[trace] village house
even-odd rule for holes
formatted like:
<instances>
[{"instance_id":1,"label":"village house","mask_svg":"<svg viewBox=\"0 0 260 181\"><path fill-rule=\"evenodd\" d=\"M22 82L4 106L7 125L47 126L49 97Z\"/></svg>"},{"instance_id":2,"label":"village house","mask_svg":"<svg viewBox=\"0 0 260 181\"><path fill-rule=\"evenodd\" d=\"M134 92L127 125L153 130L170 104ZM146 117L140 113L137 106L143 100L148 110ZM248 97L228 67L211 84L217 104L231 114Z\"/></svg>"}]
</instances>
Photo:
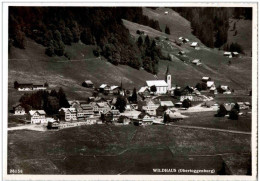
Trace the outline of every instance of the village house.
<instances>
[{"instance_id":1,"label":"village house","mask_svg":"<svg viewBox=\"0 0 260 181\"><path fill-rule=\"evenodd\" d=\"M54 119L50 119L49 121L48 119L47 129L59 129L60 126L58 121Z\"/></svg>"},{"instance_id":2,"label":"village house","mask_svg":"<svg viewBox=\"0 0 260 181\"><path fill-rule=\"evenodd\" d=\"M29 113L29 118L31 122L31 124L38 124L47 123L45 116L46 114L44 110L30 110Z\"/></svg>"},{"instance_id":3,"label":"village house","mask_svg":"<svg viewBox=\"0 0 260 181\"><path fill-rule=\"evenodd\" d=\"M17 105L16 103L13 107L14 115L25 115L26 113L24 107L22 107L22 106L19 102Z\"/></svg>"},{"instance_id":4,"label":"village house","mask_svg":"<svg viewBox=\"0 0 260 181\"><path fill-rule=\"evenodd\" d=\"M206 83L207 82L211 80L211 78L209 77L202 77L201 81Z\"/></svg>"},{"instance_id":5,"label":"village house","mask_svg":"<svg viewBox=\"0 0 260 181\"><path fill-rule=\"evenodd\" d=\"M100 93L104 92L105 89L108 90L111 88L106 84L102 84L99 88L99 92L102 92Z\"/></svg>"},{"instance_id":6,"label":"village house","mask_svg":"<svg viewBox=\"0 0 260 181\"><path fill-rule=\"evenodd\" d=\"M149 115L146 113L141 113L140 115L139 113L138 119L133 120L134 124L143 125L152 125L153 123L154 118Z\"/></svg>"},{"instance_id":7,"label":"village house","mask_svg":"<svg viewBox=\"0 0 260 181\"><path fill-rule=\"evenodd\" d=\"M156 115L156 110L160 105L159 101L157 100L149 100L149 102L148 100L144 106L142 106L142 110L146 113L150 115Z\"/></svg>"},{"instance_id":8,"label":"village house","mask_svg":"<svg viewBox=\"0 0 260 181\"><path fill-rule=\"evenodd\" d=\"M124 125L127 125L131 123L131 119L129 117L122 115L120 115L118 119L118 123L120 123Z\"/></svg>"},{"instance_id":9,"label":"village house","mask_svg":"<svg viewBox=\"0 0 260 181\"><path fill-rule=\"evenodd\" d=\"M207 88L209 89L213 87L213 88L216 88L215 85L214 81L207 81ZM216 89L214 89L214 90L215 90Z\"/></svg>"},{"instance_id":10,"label":"village house","mask_svg":"<svg viewBox=\"0 0 260 181\"><path fill-rule=\"evenodd\" d=\"M227 112L230 112L235 105L235 103L227 103L223 104Z\"/></svg>"},{"instance_id":11,"label":"village house","mask_svg":"<svg viewBox=\"0 0 260 181\"><path fill-rule=\"evenodd\" d=\"M232 52L232 56L235 57L239 57L239 53L237 52Z\"/></svg>"},{"instance_id":12,"label":"village house","mask_svg":"<svg viewBox=\"0 0 260 181\"><path fill-rule=\"evenodd\" d=\"M82 84L83 87L92 88L94 87L94 85L92 81L90 80L85 80Z\"/></svg>"},{"instance_id":13,"label":"village house","mask_svg":"<svg viewBox=\"0 0 260 181\"><path fill-rule=\"evenodd\" d=\"M75 108L61 108L59 111L60 119L64 121L73 121L77 120L77 112Z\"/></svg>"},{"instance_id":14,"label":"village house","mask_svg":"<svg viewBox=\"0 0 260 181\"><path fill-rule=\"evenodd\" d=\"M227 57L232 58L232 53L230 52L224 52L224 54L223 55Z\"/></svg>"},{"instance_id":15,"label":"village house","mask_svg":"<svg viewBox=\"0 0 260 181\"><path fill-rule=\"evenodd\" d=\"M194 59L192 62L192 64L197 65L197 66L201 65L201 60L199 59Z\"/></svg>"},{"instance_id":16,"label":"village house","mask_svg":"<svg viewBox=\"0 0 260 181\"><path fill-rule=\"evenodd\" d=\"M181 95L180 98L181 103L182 102L186 99L191 100L189 101L193 101L193 97L195 97L191 94L186 94L188 95Z\"/></svg>"},{"instance_id":17,"label":"village house","mask_svg":"<svg viewBox=\"0 0 260 181\"><path fill-rule=\"evenodd\" d=\"M190 46L196 49L199 48L199 43L197 42L192 42Z\"/></svg>"},{"instance_id":18,"label":"village house","mask_svg":"<svg viewBox=\"0 0 260 181\"><path fill-rule=\"evenodd\" d=\"M149 87L147 86L143 87L142 86L138 92L139 95L145 98L151 97Z\"/></svg>"},{"instance_id":19,"label":"village house","mask_svg":"<svg viewBox=\"0 0 260 181\"><path fill-rule=\"evenodd\" d=\"M107 102L98 102L97 104L96 102L97 108L96 110L101 113L104 113L110 111L111 109Z\"/></svg>"}]
</instances>

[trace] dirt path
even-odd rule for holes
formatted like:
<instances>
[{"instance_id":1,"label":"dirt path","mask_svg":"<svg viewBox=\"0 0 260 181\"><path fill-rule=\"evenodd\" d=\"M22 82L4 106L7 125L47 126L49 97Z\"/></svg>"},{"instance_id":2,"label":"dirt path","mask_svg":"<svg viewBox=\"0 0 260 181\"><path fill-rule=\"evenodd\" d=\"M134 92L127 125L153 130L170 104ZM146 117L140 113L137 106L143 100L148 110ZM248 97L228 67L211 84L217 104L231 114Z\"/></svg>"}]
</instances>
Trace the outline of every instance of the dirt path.
<instances>
[{"instance_id":1,"label":"dirt path","mask_svg":"<svg viewBox=\"0 0 260 181\"><path fill-rule=\"evenodd\" d=\"M196 126L182 125L169 125L169 126L182 128L193 129L199 129L211 131L216 131L228 133L238 134L251 135L251 132L238 131L234 130L219 129L217 128L201 127Z\"/></svg>"}]
</instances>

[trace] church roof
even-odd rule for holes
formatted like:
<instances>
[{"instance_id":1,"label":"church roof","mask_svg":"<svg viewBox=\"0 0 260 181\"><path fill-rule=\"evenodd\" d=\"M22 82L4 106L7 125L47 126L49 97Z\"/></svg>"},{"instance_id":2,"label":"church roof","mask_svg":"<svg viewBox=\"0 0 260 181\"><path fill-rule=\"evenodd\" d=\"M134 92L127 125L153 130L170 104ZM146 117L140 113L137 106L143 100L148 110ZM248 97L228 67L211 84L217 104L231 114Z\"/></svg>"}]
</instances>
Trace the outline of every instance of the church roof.
<instances>
[{"instance_id":1,"label":"church roof","mask_svg":"<svg viewBox=\"0 0 260 181\"><path fill-rule=\"evenodd\" d=\"M163 80L148 80L150 81L146 81L147 85L150 87L154 85L154 86L161 87L168 86L168 84Z\"/></svg>"}]
</instances>

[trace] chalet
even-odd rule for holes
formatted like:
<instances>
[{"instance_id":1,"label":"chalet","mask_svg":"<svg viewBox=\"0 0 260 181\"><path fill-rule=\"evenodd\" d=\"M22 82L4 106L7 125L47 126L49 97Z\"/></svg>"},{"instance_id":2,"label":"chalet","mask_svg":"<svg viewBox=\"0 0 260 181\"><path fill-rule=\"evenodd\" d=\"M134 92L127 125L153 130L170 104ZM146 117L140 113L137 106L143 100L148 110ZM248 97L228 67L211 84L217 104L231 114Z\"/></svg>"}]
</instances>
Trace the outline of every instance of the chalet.
<instances>
[{"instance_id":1,"label":"chalet","mask_svg":"<svg viewBox=\"0 0 260 181\"><path fill-rule=\"evenodd\" d=\"M230 112L235 105L234 103L227 103L223 104L227 112Z\"/></svg>"},{"instance_id":2,"label":"chalet","mask_svg":"<svg viewBox=\"0 0 260 181\"><path fill-rule=\"evenodd\" d=\"M156 110L160 105L159 101L155 100L150 100L146 102L146 105L142 106L142 110L146 113L150 115L156 115Z\"/></svg>"},{"instance_id":3,"label":"chalet","mask_svg":"<svg viewBox=\"0 0 260 181\"><path fill-rule=\"evenodd\" d=\"M209 89L213 87L215 87L215 85L214 81L207 81L207 88Z\"/></svg>"},{"instance_id":4,"label":"chalet","mask_svg":"<svg viewBox=\"0 0 260 181\"><path fill-rule=\"evenodd\" d=\"M149 87L147 86L143 87L142 86L138 92L138 94L146 98L151 96L150 93Z\"/></svg>"},{"instance_id":5,"label":"chalet","mask_svg":"<svg viewBox=\"0 0 260 181\"><path fill-rule=\"evenodd\" d=\"M101 113L101 118L100 119L104 122L113 122L113 113L110 111L108 111L104 113Z\"/></svg>"},{"instance_id":6,"label":"chalet","mask_svg":"<svg viewBox=\"0 0 260 181\"><path fill-rule=\"evenodd\" d=\"M185 52L183 51L179 51L178 54L181 55L185 55Z\"/></svg>"},{"instance_id":7,"label":"chalet","mask_svg":"<svg viewBox=\"0 0 260 181\"><path fill-rule=\"evenodd\" d=\"M23 84L19 84L17 89L19 90L17 91L32 91L33 89L33 84L31 83L21 83Z\"/></svg>"},{"instance_id":8,"label":"chalet","mask_svg":"<svg viewBox=\"0 0 260 181\"><path fill-rule=\"evenodd\" d=\"M111 86L109 92L109 94L113 94L116 95L120 94L120 90L121 90L119 86Z\"/></svg>"},{"instance_id":9,"label":"chalet","mask_svg":"<svg viewBox=\"0 0 260 181\"><path fill-rule=\"evenodd\" d=\"M235 57L239 57L239 53L237 52L232 52L232 56Z\"/></svg>"},{"instance_id":10,"label":"chalet","mask_svg":"<svg viewBox=\"0 0 260 181\"><path fill-rule=\"evenodd\" d=\"M206 83L206 82L211 80L211 78L209 77L202 77L202 80L201 81Z\"/></svg>"},{"instance_id":11,"label":"chalet","mask_svg":"<svg viewBox=\"0 0 260 181\"><path fill-rule=\"evenodd\" d=\"M197 65L197 66L201 65L201 60L199 59L194 59L192 62L192 64Z\"/></svg>"},{"instance_id":12,"label":"chalet","mask_svg":"<svg viewBox=\"0 0 260 181\"><path fill-rule=\"evenodd\" d=\"M193 97L195 97L191 94L186 94L188 95L184 95L180 96L180 101L182 102L186 99L191 100L189 101L193 101Z\"/></svg>"},{"instance_id":13,"label":"chalet","mask_svg":"<svg viewBox=\"0 0 260 181\"><path fill-rule=\"evenodd\" d=\"M166 80L149 80L151 81L146 81L148 88L149 86L149 88L151 92L151 87L154 86L156 87L156 91L155 94L166 94L168 89L168 84L164 81Z\"/></svg>"},{"instance_id":14,"label":"chalet","mask_svg":"<svg viewBox=\"0 0 260 181\"><path fill-rule=\"evenodd\" d=\"M168 11L165 11L164 14L167 15L168 15Z\"/></svg>"},{"instance_id":15,"label":"chalet","mask_svg":"<svg viewBox=\"0 0 260 181\"><path fill-rule=\"evenodd\" d=\"M60 126L58 121L54 119L50 119L52 120L48 120L47 129L59 129L59 125Z\"/></svg>"},{"instance_id":16,"label":"chalet","mask_svg":"<svg viewBox=\"0 0 260 181\"><path fill-rule=\"evenodd\" d=\"M95 104L97 105L97 111L101 113L104 113L110 111L111 109L107 102L99 102Z\"/></svg>"},{"instance_id":17,"label":"chalet","mask_svg":"<svg viewBox=\"0 0 260 181\"><path fill-rule=\"evenodd\" d=\"M150 116L146 113L141 113L138 117L139 123L141 123L141 125L149 125L153 124L153 122L154 118Z\"/></svg>"},{"instance_id":18,"label":"chalet","mask_svg":"<svg viewBox=\"0 0 260 181\"><path fill-rule=\"evenodd\" d=\"M89 104L84 103L82 104L81 104L75 107L77 111L77 117L80 118L84 118L88 117L92 115L94 115L94 111L93 107Z\"/></svg>"},{"instance_id":19,"label":"chalet","mask_svg":"<svg viewBox=\"0 0 260 181\"><path fill-rule=\"evenodd\" d=\"M109 86L106 84L102 84L99 88L100 93L101 92L104 92L105 89L109 89Z\"/></svg>"},{"instance_id":20,"label":"chalet","mask_svg":"<svg viewBox=\"0 0 260 181\"><path fill-rule=\"evenodd\" d=\"M199 43L197 42L192 42L190 46L196 49L197 48L199 47Z\"/></svg>"},{"instance_id":21,"label":"chalet","mask_svg":"<svg viewBox=\"0 0 260 181\"><path fill-rule=\"evenodd\" d=\"M31 122L31 124L36 124L47 123L45 116L46 114L44 110L30 110L29 113L29 118Z\"/></svg>"},{"instance_id":22,"label":"chalet","mask_svg":"<svg viewBox=\"0 0 260 181\"><path fill-rule=\"evenodd\" d=\"M24 107L21 107L23 106L19 103L13 106L14 115L25 115L26 113Z\"/></svg>"},{"instance_id":23,"label":"chalet","mask_svg":"<svg viewBox=\"0 0 260 181\"><path fill-rule=\"evenodd\" d=\"M66 121L73 121L77 120L77 112L75 108L61 108L59 111L59 113L61 120Z\"/></svg>"},{"instance_id":24,"label":"chalet","mask_svg":"<svg viewBox=\"0 0 260 181\"><path fill-rule=\"evenodd\" d=\"M83 87L93 88L94 86L93 82L90 80L85 80L82 84Z\"/></svg>"},{"instance_id":25,"label":"chalet","mask_svg":"<svg viewBox=\"0 0 260 181\"><path fill-rule=\"evenodd\" d=\"M227 57L232 58L232 53L230 52L224 52L224 54L223 55Z\"/></svg>"}]
</instances>

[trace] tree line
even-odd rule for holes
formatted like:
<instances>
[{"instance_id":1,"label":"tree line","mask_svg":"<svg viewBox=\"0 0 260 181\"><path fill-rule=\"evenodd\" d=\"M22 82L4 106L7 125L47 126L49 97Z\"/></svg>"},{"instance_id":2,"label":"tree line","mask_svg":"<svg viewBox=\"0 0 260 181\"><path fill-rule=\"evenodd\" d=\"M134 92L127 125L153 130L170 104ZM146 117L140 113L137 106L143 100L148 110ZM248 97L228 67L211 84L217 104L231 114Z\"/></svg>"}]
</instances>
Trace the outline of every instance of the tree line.
<instances>
[{"instance_id":1,"label":"tree line","mask_svg":"<svg viewBox=\"0 0 260 181\"><path fill-rule=\"evenodd\" d=\"M49 92L44 90L45 91L39 91L32 93L27 93L22 96L19 101L24 108L27 113L30 111L28 110L43 110L49 115L58 114L59 109L63 107L67 108L70 106L67 99L66 95L61 87L58 91L58 92L54 89Z\"/></svg>"},{"instance_id":2,"label":"tree line","mask_svg":"<svg viewBox=\"0 0 260 181\"><path fill-rule=\"evenodd\" d=\"M225 44L227 41L229 25L229 18L233 17L234 18L239 18L252 19L252 8L223 8L217 7L219 8L213 7L174 7L172 9L179 13L182 16L191 22L191 26L193 30L193 34L198 37L201 41L203 43L207 46L211 48L218 48Z\"/></svg>"},{"instance_id":3,"label":"tree line","mask_svg":"<svg viewBox=\"0 0 260 181\"><path fill-rule=\"evenodd\" d=\"M69 60L69 56L65 51L65 45L70 45L73 43L81 42L87 45L96 45L97 48L92 52L97 56L101 55L104 56L107 60L116 65L121 64L125 64L137 69L141 67L140 52L134 38L130 36L129 30L123 25L122 19L126 19L137 23L149 26L160 31L161 31L158 21L151 20L146 16L143 15L142 7L129 7L127 8L121 7L53 7L9 7L9 47L13 46L21 48L25 48L24 43L25 36L32 39L46 47L45 53L49 56L66 56Z\"/></svg>"}]
</instances>

